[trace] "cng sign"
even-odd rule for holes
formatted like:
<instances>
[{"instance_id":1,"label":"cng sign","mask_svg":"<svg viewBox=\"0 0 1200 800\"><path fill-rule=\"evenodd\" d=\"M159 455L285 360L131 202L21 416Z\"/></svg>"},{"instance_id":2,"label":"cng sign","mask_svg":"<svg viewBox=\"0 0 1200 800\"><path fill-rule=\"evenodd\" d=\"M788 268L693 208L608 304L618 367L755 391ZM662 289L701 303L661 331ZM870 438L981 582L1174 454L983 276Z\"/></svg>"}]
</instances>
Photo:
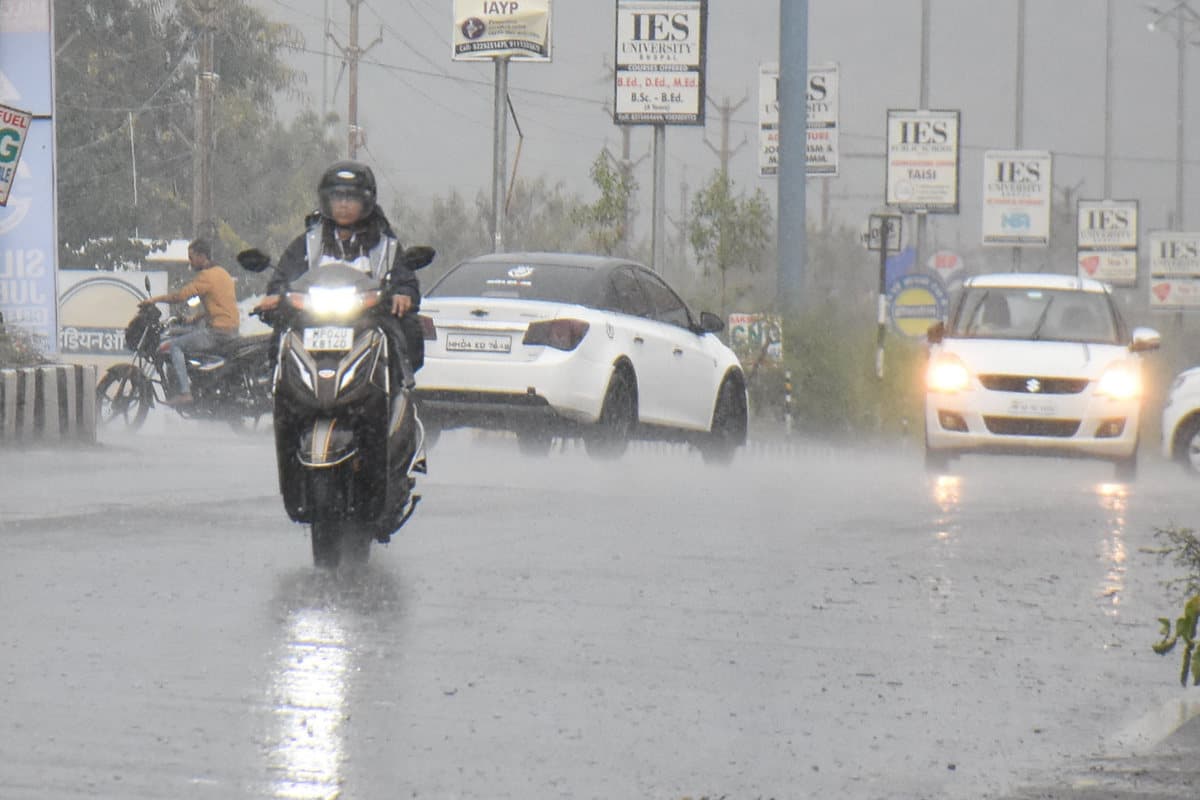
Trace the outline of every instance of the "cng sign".
<instances>
[{"instance_id":1,"label":"cng sign","mask_svg":"<svg viewBox=\"0 0 1200 800\"><path fill-rule=\"evenodd\" d=\"M889 316L893 330L907 338L920 338L925 336L930 326L944 319L948 303L948 295L940 280L934 276L918 274L904 276L893 282L889 288L887 298Z\"/></svg>"},{"instance_id":2,"label":"cng sign","mask_svg":"<svg viewBox=\"0 0 1200 800\"><path fill-rule=\"evenodd\" d=\"M16 176L17 168L32 118L32 114L0 104L0 206L7 206L12 186Z\"/></svg>"}]
</instances>

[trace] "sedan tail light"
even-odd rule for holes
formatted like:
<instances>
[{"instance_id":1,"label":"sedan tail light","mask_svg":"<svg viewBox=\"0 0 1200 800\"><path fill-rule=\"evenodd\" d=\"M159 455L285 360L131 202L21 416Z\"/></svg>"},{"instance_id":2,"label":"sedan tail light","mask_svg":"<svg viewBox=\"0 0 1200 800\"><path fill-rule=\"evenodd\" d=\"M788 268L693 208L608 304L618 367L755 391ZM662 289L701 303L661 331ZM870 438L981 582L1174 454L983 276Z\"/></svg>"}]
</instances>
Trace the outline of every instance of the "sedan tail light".
<instances>
[{"instance_id":1,"label":"sedan tail light","mask_svg":"<svg viewBox=\"0 0 1200 800\"><path fill-rule=\"evenodd\" d=\"M424 341L437 341L437 336L436 327L432 318L425 315L418 314L418 320L421 327Z\"/></svg>"},{"instance_id":2,"label":"sedan tail light","mask_svg":"<svg viewBox=\"0 0 1200 800\"><path fill-rule=\"evenodd\" d=\"M574 350L580 343L589 329L589 323L581 320L571 319L556 319L552 320L536 322L529 325L523 340L524 345L543 345L564 351Z\"/></svg>"}]
</instances>

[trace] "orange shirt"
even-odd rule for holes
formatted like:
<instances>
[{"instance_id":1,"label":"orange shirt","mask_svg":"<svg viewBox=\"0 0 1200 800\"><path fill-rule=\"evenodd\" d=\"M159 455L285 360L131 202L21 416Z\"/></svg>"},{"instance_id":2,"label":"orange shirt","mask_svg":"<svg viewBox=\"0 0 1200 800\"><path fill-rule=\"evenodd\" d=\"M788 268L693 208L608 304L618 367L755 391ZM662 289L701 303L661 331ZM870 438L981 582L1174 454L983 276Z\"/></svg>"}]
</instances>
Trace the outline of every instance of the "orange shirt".
<instances>
[{"instance_id":1,"label":"orange shirt","mask_svg":"<svg viewBox=\"0 0 1200 800\"><path fill-rule=\"evenodd\" d=\"M236 299L234 280L224 268L218 265L213 265L198 272L194 279L169 298L169 302L183 302L192 297L200 296L212 329L228 333L235 333L239 330L240 317Z\"/></svg>"}]
</instances>

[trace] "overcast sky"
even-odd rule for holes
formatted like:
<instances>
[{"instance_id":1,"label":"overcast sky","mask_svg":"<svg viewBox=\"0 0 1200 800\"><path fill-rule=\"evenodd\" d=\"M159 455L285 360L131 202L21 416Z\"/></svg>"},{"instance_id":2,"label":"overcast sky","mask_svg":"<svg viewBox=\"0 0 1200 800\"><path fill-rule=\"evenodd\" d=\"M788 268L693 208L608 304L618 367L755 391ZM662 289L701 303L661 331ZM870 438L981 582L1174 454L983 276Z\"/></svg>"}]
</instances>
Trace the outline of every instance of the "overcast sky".
<instances>
[{"instance_id":1,"label":"overcast sky","mask_svg":"<svg viewBox=\"0 0 1200 800\"><path fill-rule=\"evenodd\" d=\"M382 35L360 69L360 123L367 129L368 145L360 155L380 171L383 191L431 195L457 189L471 199L480 189L490 192L492 161L492 66L451 61L452 0L364 0L359 34L363 45ZM857 227L883 200L883 151L887 108L916 108L920 89L920 0L810 0L809 51L811 64L837 62L841 72L841 175L828 185L831 219ZM621 136L604 107L612 94L615 0L555 0L552 64L512 64L509 89L524 138L518 174L527 178L544 176L592 199L588 167L602 147L619 153ZM937 245L973 248L980 242L979 204L983 150L1015 146L1017 0L931 0L930 107L962 111L961 214L937 218L931 231ZM1054 184L1090 199L1103 197L1106 0L1026 0L1024 147L1054 153ZM1113 63L1113 197L1140 199L1143 230L1165 226L1174 204L1177 52L1173 33L1146 29L1154 16L1140 0L1115 0ZM731 175L741 190L763 189L775 200L774 180L757 177L757 75L760 62L778 60L779 0L710 0L707 81L711 100L743 104L733 117ZM668 212L676 215L683 182L693 191L717 168L717 156L704 142L720 143L719 115L710 104L707 129L675 125L667 131ZM267 15L300 28L311 52L323 49L322 23L327 6L338 41L346 43L349 12L346 0L254 0ZM328 82L323 77L324 58L311 53L297 55L294 64L307 74L306 101L319 110L324 94L345 118L347 97L346 76L337 81L341 58L328 59ZM640 233L646 235L652 182L649 127L637 127L631 136L642 190ZM1186 130L1193 140L1200 131L1200 48L1188 47L1185 85L1190 86ZM1185 183L1185 223L1200 226L1200 201ZM820 181L810 180L809 218L819 219L822 200ZM510 165L518 136L510 129Z\"/></svg>"}]
</instances>

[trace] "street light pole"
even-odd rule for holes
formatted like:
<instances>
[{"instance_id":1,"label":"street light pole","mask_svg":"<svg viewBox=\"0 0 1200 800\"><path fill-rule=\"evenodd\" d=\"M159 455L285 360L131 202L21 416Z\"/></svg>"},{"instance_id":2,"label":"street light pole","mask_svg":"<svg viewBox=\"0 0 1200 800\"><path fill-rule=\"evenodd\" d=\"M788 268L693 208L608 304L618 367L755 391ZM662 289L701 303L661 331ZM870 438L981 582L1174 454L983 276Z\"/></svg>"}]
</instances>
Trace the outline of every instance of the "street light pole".
<instances>
[{"instance_id":1,"label":"street light pole","mask_svg":"<svg viewBox=\"0 0 1200 800\"><path fill-rule=\"evenodd\" d=\"M1169 17L1174 17L1177 52L1176 143L1176 180L1174 213L1171 227L1175 230L1185 229L1183 199L1184 187L1185 107L1186 47L1188 43L1188 27L1200 24L1200 15L1192 9L1188 0L1179 0L1169 10L1161 11L1155 7L1148 7L1156 16L1146 27L1151 31L1158 30L1160 23Z\"/></svg>"}]
</instances>

